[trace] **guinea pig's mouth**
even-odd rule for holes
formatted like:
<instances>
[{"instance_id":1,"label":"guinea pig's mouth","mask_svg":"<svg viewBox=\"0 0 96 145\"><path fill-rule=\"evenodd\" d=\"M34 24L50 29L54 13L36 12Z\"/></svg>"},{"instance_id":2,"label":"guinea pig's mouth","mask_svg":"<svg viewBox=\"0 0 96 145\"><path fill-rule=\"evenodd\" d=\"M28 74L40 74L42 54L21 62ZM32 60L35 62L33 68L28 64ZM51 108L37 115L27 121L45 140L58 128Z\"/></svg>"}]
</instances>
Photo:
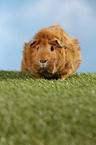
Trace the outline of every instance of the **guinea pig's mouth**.
<instances>
[{"instance_id":1,"label":"guinea pig's mouth","mask_svg":"<svg viewBox=\"0 0 96 145\"><path fill-rule=\"evenodd\" d=\"M41 68L46 68L46 66L44 65L42 65Z\"/></svg>"},{"instance_id":2,"label":"guinea pig's mouth","mask_svg":"<svg viewBox=\"0 0 96 145\"><path fill-rule=\"evenodd\" d=\"M38 71L40 73L48 73L52 74L56 73L56 68L54 63L54 65L47 63L49 62L45 63L47 62L44 62L48 60L41 61L40 59L40 67Z\"/></svg>"},{"instance_id":3,"label":"guinea pig's mouth","mask_svg":"<svg viewBox=\"0 0 96 145\"><path fill-rule=\"evenodd\" d=\"M48 68L44 66L43 66L39 69L39 73L40 72L48 71Z\"/></svg>"},{"instance_id":4,"label":"guinea pig's mouth","mask_svg":"<svg viewBox=\"0 0 96 145\"><path fill-rule=\"evenodd\" d=\"M39 73L43 73L46 72L52 74L56 73L55 72L54 70L52 71L47 67L43 66L45 67L41 67L39 70Z\"/></svg>"}]
</instances>

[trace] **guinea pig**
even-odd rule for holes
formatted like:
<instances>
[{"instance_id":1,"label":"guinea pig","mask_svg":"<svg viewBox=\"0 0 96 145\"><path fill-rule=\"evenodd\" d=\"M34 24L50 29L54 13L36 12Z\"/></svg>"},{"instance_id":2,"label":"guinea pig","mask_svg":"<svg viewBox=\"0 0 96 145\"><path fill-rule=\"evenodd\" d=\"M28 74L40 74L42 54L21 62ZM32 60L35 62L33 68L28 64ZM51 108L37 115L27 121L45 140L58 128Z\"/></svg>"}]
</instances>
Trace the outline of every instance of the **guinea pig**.
<instances>
[{"instance_id":1,"label":"guinea pig","mask_svg":"<svg viewBox=\"0 0 96 145\"><path fill-rule=\"evenodd\" d=\"M27 71L31 72L34 76L39 77L37 78L58 79L59 78L63 80L69 76L74 74L81 63L81 55L80 51L81 49L78 43L78 40L69 36L60 26L61 25L53 25L48 28L44 28L39 31L29 43L25 43L23 54L23 57L21 65L21 71Z\"/></svg>"}]
</instances>

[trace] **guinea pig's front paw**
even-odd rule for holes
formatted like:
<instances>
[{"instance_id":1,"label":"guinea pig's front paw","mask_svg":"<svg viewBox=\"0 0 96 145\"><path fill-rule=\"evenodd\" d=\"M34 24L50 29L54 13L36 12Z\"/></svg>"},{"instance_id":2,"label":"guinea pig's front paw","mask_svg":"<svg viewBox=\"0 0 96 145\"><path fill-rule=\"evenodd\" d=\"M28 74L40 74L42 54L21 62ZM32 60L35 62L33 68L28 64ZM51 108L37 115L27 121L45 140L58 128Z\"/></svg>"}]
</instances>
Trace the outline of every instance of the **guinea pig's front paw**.
<instances>
[{"instance_id":1,"label":"guinea pig's front paw","mask_svg":"<svg viewBox=\"0 0 96 145\"><path fill-rule=\"evenodd\" d=\"M65 78L66 77L62 76L61 75L60 80L65 80Z\"/></svg>"},{"instance_id":2,"label":"guinea pig's front paw","mask_svg":"<svg viewBox=\"0 0 96 145\"><path fill-rule=\"evenodd\" d=\"M66 74L62 75L61 75L60 79L63 80L64 80L70 75L68 74L64 75Z\"/></svg>"}]
</instances>

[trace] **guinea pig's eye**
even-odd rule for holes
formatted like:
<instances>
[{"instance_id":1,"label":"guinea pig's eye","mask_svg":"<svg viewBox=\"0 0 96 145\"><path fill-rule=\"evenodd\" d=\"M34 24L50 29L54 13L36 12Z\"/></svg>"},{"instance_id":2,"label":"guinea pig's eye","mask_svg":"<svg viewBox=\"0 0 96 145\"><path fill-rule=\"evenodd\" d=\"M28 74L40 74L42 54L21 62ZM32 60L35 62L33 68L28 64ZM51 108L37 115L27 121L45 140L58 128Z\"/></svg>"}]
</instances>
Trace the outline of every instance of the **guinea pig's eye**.
<instances>
[{"instance_id":1,"label":"guinea pig's eye","mask_svg":"<svg viewBox=\"0 0 96 145\"><path fill-rule=\"evenodd\" d=\"M50 48L51 51L54 51L54 47L52 45Z\"/></svg>"},{"instance_id":2,"label":"guinea pig's eye","mask_svg":"<svg viewBox=\"0 0 96 145\"><path fill-rule=\"evenodd\" d=\"M39 48L39 46L37 49L38 52Z\"/></svg>"}]
</instances>

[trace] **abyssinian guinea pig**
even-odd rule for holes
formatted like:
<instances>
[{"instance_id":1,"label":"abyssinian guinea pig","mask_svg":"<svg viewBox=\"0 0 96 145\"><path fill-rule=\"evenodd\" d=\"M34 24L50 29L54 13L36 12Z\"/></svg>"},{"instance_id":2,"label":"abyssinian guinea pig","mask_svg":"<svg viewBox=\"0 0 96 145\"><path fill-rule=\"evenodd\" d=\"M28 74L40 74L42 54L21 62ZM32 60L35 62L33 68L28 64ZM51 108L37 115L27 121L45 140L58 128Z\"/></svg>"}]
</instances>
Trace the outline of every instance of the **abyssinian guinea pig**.
<instances>
[{"instance_id":1,"label":"abyssinian guinea pig","mask_svg":"<svg viewBox=\"0 0 96 145\"><path fill-rule=\"evenodd\" d=\"M77 69L81 63L81 55L80 51L81 49L78 43L78 40L69 36L59 25L53 25L48 28L44 28L39 31L29 43L25 43L23 54L23 57L21 67L21 71L28 71L32 73L35 76L39 78L44 78L51 79L49 78L57 79L59 78L63 80L67 77L75 73Z\"/></svg>"}]
</instances>

